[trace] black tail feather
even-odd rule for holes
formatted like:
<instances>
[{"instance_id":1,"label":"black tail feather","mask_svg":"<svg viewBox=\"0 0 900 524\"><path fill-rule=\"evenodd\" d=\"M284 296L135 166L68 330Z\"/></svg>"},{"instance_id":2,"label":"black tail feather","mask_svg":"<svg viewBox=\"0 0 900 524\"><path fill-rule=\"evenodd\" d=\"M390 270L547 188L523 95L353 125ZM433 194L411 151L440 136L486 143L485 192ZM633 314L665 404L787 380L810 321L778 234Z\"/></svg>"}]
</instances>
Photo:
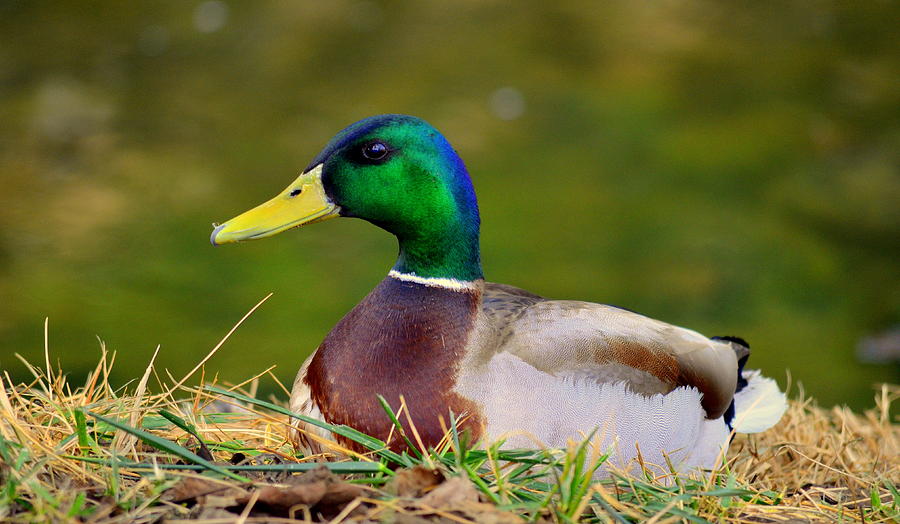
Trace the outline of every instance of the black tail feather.
<instances>
[{"instance_id":1,"label":"black tail feather","mask_svg":"<svg viewBox=\"0 0 900 524\"><path fill-rule=\"evenodd\" d=\"M722 336L718 337L710 337L714 340L729 342L734 350L737 357L738 369L737 381L735 393L739 392L747 386L748 382L743 376L743 369L750 355L750 345L742 338L734 336ZM731 403L723 415L724 420L730 429L733 429L732 424L735 414L735 409L734 400L732 399Z\"/></svg>"}]
</instances>

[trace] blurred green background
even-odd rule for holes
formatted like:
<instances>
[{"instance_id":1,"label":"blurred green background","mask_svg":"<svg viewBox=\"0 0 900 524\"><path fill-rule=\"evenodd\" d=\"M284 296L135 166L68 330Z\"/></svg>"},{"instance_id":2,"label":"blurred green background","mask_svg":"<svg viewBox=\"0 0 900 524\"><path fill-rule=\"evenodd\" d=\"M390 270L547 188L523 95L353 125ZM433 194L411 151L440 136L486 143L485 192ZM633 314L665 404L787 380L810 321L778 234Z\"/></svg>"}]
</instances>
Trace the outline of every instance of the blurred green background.
<instances>
[{"instance_id":1,"label":"blurred green background","mask_svg":"<svg viewBox=\"0 0 900 524\"><path fill-rule=\"evenodd\" d=\"M78 383L99 358L98 337L119 353L112 378L119 385L140 375L158 343L162 346L157 365L181 375L196 363L247 310L270 291L275 295L240 328L206 368L233 382L277 364L276 375L288 385L302 360L341 317L384 276L397 254L394 239L363 221L332 221L256 243L213 248L208 241L212 221L222 221L278 193L340 128L367 115L396 111L424 117L444 133L467 163L480 198L486 277L550 296L618 304L711 335L741 335L753 345L752 364L785 384L787 371L823 404L871 405L875 382L899 380L897 360L864 364L856 354L860 339L900 325L900 234L898 2L794 1L734 3L712 1L324 2L47 2L2 0L0 11L0 364L17 381L30 376L13 353L43 363L43 320L50 317L50 354Z\"/></svg>"}]
</instances>

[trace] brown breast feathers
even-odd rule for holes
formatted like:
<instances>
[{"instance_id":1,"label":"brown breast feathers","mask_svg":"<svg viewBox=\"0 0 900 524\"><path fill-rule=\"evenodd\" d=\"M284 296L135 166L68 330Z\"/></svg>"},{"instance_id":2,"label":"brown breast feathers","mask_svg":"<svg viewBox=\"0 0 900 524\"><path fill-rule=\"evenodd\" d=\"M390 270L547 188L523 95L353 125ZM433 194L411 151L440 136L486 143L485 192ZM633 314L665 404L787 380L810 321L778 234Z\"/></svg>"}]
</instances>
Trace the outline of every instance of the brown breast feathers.
<instances>
[{"instance_id":1,"label":"brown breast feathers","mask_svg":"<svg viewBox=\"0 0 900 524\"><path fill-rule=\"evenodd\" d=\"M443 436L439 416L449 425L449 413L469 415L466 426L477 434L480 427L476 405L452 392L460 362L481 302L480 291L459 291L413 283L387 277L339 322L322 343L310 363L305 380L326 421L335 424L344 424L381 439L386 440L393 425L375 396L381 394L397 412L403 395L417 430L426 446L435 446ZM389 446L396 450L406 447L395 433ZM400 416L406 434L412 438L406 417ZM355 450L353 443L342 442Z\"/></svg>"}]
</instances>

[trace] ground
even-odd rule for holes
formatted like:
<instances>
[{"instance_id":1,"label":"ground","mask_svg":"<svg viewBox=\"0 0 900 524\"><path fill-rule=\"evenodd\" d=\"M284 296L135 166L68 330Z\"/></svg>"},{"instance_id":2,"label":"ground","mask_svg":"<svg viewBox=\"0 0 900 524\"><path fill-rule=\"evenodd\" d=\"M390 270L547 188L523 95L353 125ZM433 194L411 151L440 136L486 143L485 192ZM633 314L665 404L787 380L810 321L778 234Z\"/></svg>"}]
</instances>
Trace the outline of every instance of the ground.
<instances>
[{"instance_id":1,"label":"ground","mask_svg":"<svg viewBox=\"0 0 900 524\"><path fill-rule=\"evenodd\" d=\"M229 389L209 384L202 374L164 381L156 377L160 393L147 392L152 365L137 383L115 391L106 380L113 358L105 356L83 386L70 385L63 373L33 366L34 382L14 385L6 378L0 399L0 518L5 522L178 522L280 522L295 519L310 522L811 522L828 521L895 522L900 516L896 483L900 475L898 449L899 426L890 412L900 388L884 384L877 392L873 408L861 414L839 407L825 409L797 394L779 425L762 434L736 436L723 466L705 475L675 479L654 477L645 470L597 481L591 474L604 457L586 443L573 443L571 449L503 451L468 446L450 423L446 443L437 450L421 450L414 435L406 435L411 445L409 453L391 453L378 441L345 427L332 429L372 450L364 455L351 453L335 442L325 442L326 454L309 456L290 443L287 411L276 402L253 398L258 376Z\"/></svg>"}]
</instances>

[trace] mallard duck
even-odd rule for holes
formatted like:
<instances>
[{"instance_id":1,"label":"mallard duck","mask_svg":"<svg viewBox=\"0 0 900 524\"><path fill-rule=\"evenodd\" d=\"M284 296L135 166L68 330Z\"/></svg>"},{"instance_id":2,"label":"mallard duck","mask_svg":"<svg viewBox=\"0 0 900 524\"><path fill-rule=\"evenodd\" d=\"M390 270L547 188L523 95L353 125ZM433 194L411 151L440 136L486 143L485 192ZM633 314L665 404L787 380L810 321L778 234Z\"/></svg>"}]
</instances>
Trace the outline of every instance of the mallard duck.
<instances>
[{"instance_id":1,"label":"mallard duck","mask_svg":"<svg viewBox=\"0 0 900 524\"><path fill-rule=\"evenodd\" d=\"M464 416L463 427L482 443L505 439L505 447L561 446L592 433L599 444L613 450L613 463L625 468L638 453L646 464L666 465L666 457L680 469L713 466L732 432L759 432L775 424L786 408L785 398L774 381L743 369L750 347L738 337L708 337L611 305L547 298L507 285L484 281L479 250L479 211L471 179L462 160L443 136L423 119L402 115L380 115L358 121L338 133L287 188L271 200L215 227L210 240L215 245L268 237L295 227L338 217L361 218L393 234L399 242L399 257L384 279L334 327L300 369L292 388L291 409L333 424L345 424L388 442L393 449L405 448L376 397L382 395L396 412L403 399L423 444L434 447L442 438L451 413ZM299 439L310 446L322 430L299 424Z\"/></svg>"}]
</instances>

